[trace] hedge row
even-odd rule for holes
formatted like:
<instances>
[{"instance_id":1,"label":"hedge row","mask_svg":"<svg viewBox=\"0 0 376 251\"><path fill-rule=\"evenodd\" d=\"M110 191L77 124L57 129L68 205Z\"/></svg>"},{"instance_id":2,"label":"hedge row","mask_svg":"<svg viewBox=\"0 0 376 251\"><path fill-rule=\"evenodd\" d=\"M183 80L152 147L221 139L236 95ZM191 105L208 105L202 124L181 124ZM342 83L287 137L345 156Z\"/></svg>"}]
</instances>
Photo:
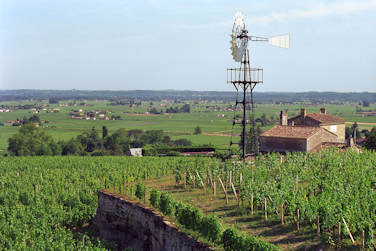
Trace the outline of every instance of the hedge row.
<instances>
[{"instance_id":1,"label":"hedge row","mask_svg":"<svg viewBox=\"0 0 376 251\"><path fill-rule=\"evenodd\" d=\"M143 155L145 156L150 155L161 154L165 154L171 151L182 152L196 152L211 151L215 151L216 147L196 146L194 147L163 147L147 148L143 148Z\"/></svg>"},{"instance_id":2,"label":"hedge row","mask_svg":"<svg viewBox=\"0 0 376 251\"><path fill-rule=\"evenodd\" d=\"M226 251L244 251L263 250L267 251L282 250L282 249L274 245L258 239L250 235L239 234L237 230L232 227L227 228L223 233L222 230L222 225L220 222L218 217L214 215L210 216L206 216L201 213L200 209L191 205L182 203L182 202L176 200L166 192L153 189L151 192L149 200L153 207L159 209L164 215L175 216L179 223L183 225L186 228L200 233L209 240L223 246Z\"/></svg>"}]
</instances>

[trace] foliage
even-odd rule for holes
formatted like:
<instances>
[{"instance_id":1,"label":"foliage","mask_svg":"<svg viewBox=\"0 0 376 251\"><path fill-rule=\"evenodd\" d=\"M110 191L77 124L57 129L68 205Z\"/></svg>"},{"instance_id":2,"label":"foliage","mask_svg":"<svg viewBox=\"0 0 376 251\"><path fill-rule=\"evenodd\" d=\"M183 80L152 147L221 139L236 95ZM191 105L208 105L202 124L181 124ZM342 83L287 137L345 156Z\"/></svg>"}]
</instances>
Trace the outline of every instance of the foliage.
<instances>
[{"instance_id":1,"label":"foliage","mask_svg":"<svg viewBox=\"0 0 376 251\"><path fill-rule=\"evenodd\" d=\"M160 200L160 194L159 190L155 189L153 189L150 194L150 196L149 200L152 206L156 208L159 208Z\"/></svg>"},{"instance_id":2,"label":"foliage","mask_svg":"<svg viewBox=\"0 0 376 251\"><path fill-rule=\"evenodd\" d=\"M376 150L376 132L372 132L369 136L366 142L364 143L364 147L368 149L369 150Z\"/></svg>"},{"instance_id":3,"label":"foliage","mask_svg":"<svg viewBox=\"0 0 376 251\"><path fill-rule=\"evenodd\" d=\"M194 130L194 134L197 134L195 135L200 134L202 133L202 131L201 127L197 126Z\"/></svg>"},{"instance_id":4,"label":"foliage","mask_svg":"<svg viewBox=\"0 0 376 251\"><path fill-rule=\"evenodd\" d=\"M140 199L143 199L145 194L145 187L143 185L142 180L139 180L138 184L136 188L135 196Z\"/></svg>"},{"instance_id":5,"label":"foliage","mask_svg":"<svg viewBox=\"0 0 376 251\"><path fill-rule=\"evenodd\" d=\"M170 151L166 153L166 156L182 156L182 154L180 152L176 151Z\"/></svg>"},{"instance_id":6,"label":"foliage","mask_svg":"<svg viewBox=\"0 0 376 251\"><path fill-rule=\"evenodd\" d=\"M8 150L12 155L19 156L24 156L31 155L29 156L42 155L56 155L60 152L59 148L53 140L51 136L46 133L46 132L41 130L41 128L32 123L21 126L18 134L14 134L11 138L8 139ZM53 151L50 147L54 147Z\"/></svg>"},{"instance_id":7,"label":"foliage","mask_svg":"<svg viewBox=\"0 0 376 251\"><path fill-rule=\"evenodd\" d=\"M166 192L161 192L159 204L159 208L165 216L166 215L172 215L174 210L174 206L175 202L171 196Z\"/></svg>"},{"instance_id":8,"label":"foliage","mask_svg":"<svg viewBox=\"0 0 376 251\"><path fill-rule=\"evenodd\" d=\"M186 139L179 139L174 141L173 141L176 146L191 146L192 144L192 142Z\"/></svg>"}]
</instances>

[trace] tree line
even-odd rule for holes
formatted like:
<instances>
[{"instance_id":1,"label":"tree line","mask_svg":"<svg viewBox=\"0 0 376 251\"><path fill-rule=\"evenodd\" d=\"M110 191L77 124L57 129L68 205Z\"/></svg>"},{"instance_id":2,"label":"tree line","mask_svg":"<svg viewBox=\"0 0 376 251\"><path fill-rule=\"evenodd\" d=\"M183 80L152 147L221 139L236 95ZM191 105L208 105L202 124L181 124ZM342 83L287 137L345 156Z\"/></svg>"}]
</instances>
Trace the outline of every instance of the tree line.
<instances>
[{"instance_id":1,"label":"tree line","mask_svg":"<svg viewBox=\"0 0 376 251\"><path fill-rule=\"evenodd\" d=\"M47 132L43 130L34 123L28 123L21 126L18 133L14 134L8 141L8 150L12 156L38 156L43 155L48 156L65 155L94 156L106 156L104 155L122 156L127 154L130 148L143 148L164 147L191 146L192 142L186 139L171 140L170 136L164 134L163 130L152 130L146 131L139 129L127 130L123 128L118 129L117 131L110 135L106 126L102 126L102 134L94 127L87 131L67 141L64 140L56 142Z\"/></svg>"}]
</instances>

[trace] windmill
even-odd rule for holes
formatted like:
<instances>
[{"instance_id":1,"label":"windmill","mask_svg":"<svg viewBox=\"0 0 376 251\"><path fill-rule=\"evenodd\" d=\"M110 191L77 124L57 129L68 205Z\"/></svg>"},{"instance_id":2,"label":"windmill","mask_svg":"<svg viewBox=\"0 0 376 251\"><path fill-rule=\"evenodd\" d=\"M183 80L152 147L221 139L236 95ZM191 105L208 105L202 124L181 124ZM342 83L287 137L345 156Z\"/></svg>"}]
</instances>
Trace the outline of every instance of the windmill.
<instances>
[{"instance_id":1,"label":"windmill","mask_svg":"<svg viewBox=\"0 0 376 251\"><path fill-rule=\"evenodd\" d=\"M290 48L290 38L289 34L265 38L253 36L249 36L246 27L243 16L240 12L235 13L235 14L231 37L231 53L235 62L241 62L240 68L227 69L227 83L232 83L238 92L241 88L243 91L243 100L241 101L236 100L236 107L239 103L243 105L243 116L242 125L243 129L242 134L243 136L241 142L235 143L231 140L230 145L235 144L241 145L243 149L243 158L245 161L247 144L246 137L246 127L247 123L246 114L246 108L248 104L251 104L252 118L250 121L252 122L252 128L251 143L250 145L252 154L257 155L258 151L258 140L256 130L256 125L254 111L253 91L257 84L263 83L263 69L253 68L250 67L248 46L248 41L263 42L269 42L270 45L276 46L288 49ZM248 88L250 91L251 101L248 103L246 95ZM237 123L233 120L233 126Z\"/></svg>"}]
</instances>

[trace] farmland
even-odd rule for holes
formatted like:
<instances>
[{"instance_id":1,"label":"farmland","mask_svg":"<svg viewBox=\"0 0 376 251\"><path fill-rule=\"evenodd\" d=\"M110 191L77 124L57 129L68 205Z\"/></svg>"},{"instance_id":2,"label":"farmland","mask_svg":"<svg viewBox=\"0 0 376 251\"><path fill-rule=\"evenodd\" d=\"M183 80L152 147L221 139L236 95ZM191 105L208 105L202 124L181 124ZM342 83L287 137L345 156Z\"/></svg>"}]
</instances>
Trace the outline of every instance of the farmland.
<instances>
[{"instance_id":1,"label":"farmland","mask_svg":"<svg viewBox=\"0 0 376 251\"><path fill-rule=\"evenodd\" d=\"M144 114L154 108L159 112L175 106L181 107L184 103L176 104L172 102L153 102L152 106L149 102L143 102L138 106L109 106L110 101L91 101L85 102L86 106L60 106L57 104L49 104L47 100L40 103L42 107L47 110L41 110L37 115L42 122L46 121L50 122L42 124L43 130L47 132L57 141L64 140L68 140L86 131L94 126L99 130L105 125L111 134L120 128L132 129L155 130L162 129L166 135L170 136L172 140L184 138L190 140L195 144L213 144L218 146L227 148L231 139L231 135L234 135L232 139L235 142L239 140L240 124L233 127L232 122L228 122L234 115L241 115L241 111L220 111L224 108L234 107L234 103L227 103L218 101L214 102L195 102L189 101L183 102L191 104L191 109L190 113L170 113L168 118L163 114ZM308 113L313 112L318 112L321 106L313 106L306 104L298 103L292 104L255 104L255 117L259 118L265 113L268 118L274 117L274 120L278 120L280 110L286 110L290 118L300 113L300 108L305 107ZM345 105L326 104L327 112L348 120L349 126L354 122L360 122L359 125L360 130L365 129L369 130L375 126L376 120L374 116L365 117L361 117L357 115L355 107L358 103L349 103ZM70 118L69 113L79 109L99 111L103 110L112 112L106 116L120 116L122 120L79 120ZM18 132L18 127L12 126L0 126L0 150L7 150L7 139ZM28 118L32 115L29 110L19 110L17 109L12 112L0 113L0 123L4 123L9 120L21 119L25 116ZM7 106L30 105L36 104L36 101L2 101L0 105ZM200 126L202 130L202 135L192 135L196 126ZM376 104L370 104L370 107L363 109L372 110L376 110ZM58 113L46 113L53 108L59 109ZM272 125L260 128L263 130L270 129ZM73 101L60 102L60 104L68 103ZM217 117L222 114L226 117Z\"/></svg>"}]
</instances>

